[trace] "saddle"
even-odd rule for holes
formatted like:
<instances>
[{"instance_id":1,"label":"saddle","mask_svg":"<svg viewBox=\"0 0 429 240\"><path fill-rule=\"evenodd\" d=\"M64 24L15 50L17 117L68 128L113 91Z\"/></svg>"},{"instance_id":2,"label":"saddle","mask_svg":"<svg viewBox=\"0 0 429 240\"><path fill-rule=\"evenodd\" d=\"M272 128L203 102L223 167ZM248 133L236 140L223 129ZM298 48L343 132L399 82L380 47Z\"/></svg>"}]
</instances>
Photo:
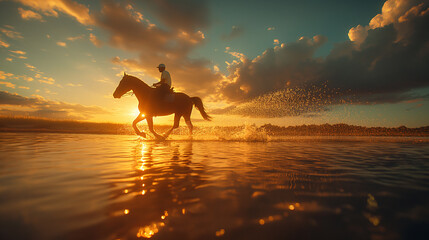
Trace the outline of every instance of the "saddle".
<instances>
[{"instance_id":1,"label":"saddle","mask_svg":"<svg viewBox=\"0 0 429 240\"><path fill-rule=\"evenodd\" d=\"M174 87L170 87L169 85L165 84L164 84L157 88L156 87L157 93L156 95L158 100L164 102L173 102L174 100L175 95L174 94Z\"/></svg>"}]
</instances>

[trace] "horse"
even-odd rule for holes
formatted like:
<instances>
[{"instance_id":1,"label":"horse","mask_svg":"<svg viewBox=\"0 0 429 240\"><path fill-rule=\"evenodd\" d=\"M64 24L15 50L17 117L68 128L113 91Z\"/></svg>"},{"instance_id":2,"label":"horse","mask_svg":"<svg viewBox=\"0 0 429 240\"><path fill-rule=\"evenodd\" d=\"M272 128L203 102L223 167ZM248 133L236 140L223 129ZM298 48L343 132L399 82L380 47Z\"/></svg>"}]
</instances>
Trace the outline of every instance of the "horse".
<instances>
[{"instance_id":1,"label":"horse","mask_svg":"<svg viewBox=\"0 0 429 240\"><path fill-rule=\"evenodd\" d=\"M113 98L121 98L126 93L132 90L139 102L138 108L140 113L132 123L133 128L136 134L145 138L146 138L146 133L139 130L137 123L145 119L146 119L149 129L157 140L164 140L170 135L173 130L179 127L180 119L183 116L188 127L190 135L192 136L193 126L190 117L194 104L205 120L210 121L211 117L206 112L202 100L198 97L190 97L184 93L178 92L174 92L174 100L171 102L166 102L159 99L156 89L151 87L141 80L136 77L124 73L124 75L113 94ZM153 127L153 117L170 115L174 113L174 126L170 129L162 136L156 133Z\"/></svg>"}]
</instances>

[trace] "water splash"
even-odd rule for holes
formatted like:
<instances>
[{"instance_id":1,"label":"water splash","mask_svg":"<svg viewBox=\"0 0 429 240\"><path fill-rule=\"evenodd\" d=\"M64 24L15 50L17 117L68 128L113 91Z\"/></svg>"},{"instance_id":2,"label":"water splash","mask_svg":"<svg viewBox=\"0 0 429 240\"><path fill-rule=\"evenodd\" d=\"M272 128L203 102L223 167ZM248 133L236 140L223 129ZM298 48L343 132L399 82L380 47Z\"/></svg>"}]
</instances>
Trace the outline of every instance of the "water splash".
<instances>
[{"instance_id":1,"label":"water splash","mask_svg":"<svg viewBox=\"0 0 429 240\"><path fill-rule=\"evenodd\" d=\"M219 140L232 141L239 141L260 142L266 142L270 140L270 138L266 131L263 129L258 128L256 125L252 124L253 125L244 125L238 128L234 129L230 129L230 131L226 131L219 129L218 130L213 132L214 136L216 136Z\"/></svg>"},{"instance_id":2,"label":"water splash","mask_svg":"<svg viewBox=\"0 0 429 240\"><path fill-rule=\"evenodd\" d=\"M198 127L194 132L193 137L189 136L189 133L187 127L179 127L179 129L174 131L168 138L168 140L183 140L206 141L232 141L255 142L267 142L271 140L271 138L265 129L258 127L254 124L247 124L245 125L229 127L222 127L218 126L212 127ZM154 140L153 136L149 134L147 139Z\"/></svg>"}]
</instances>

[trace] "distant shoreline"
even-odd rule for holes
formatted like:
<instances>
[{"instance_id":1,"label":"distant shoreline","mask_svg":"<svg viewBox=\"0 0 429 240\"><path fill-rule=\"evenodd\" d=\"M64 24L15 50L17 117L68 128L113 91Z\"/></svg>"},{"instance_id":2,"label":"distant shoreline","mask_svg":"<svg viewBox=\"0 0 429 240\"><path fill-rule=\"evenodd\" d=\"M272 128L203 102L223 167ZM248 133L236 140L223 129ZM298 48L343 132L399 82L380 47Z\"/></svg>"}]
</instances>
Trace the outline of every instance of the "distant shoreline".
<instances>
[{"instance_id":1,"label":"distant shoreline","mask_svg":"<svg viewBox=\"0 0 429 240\"><path fill-rule=\"evenodd\" d=\"M50 133L64 133L87 134L103 134L126 135L133 135L135 134L130 124L110 123L102 123L86 122L67 120L56 120L33 118L0 117L0 133L9 132ZM343 124L304 125L283 127L269 124L266 124L260 127L255 127L257 131L262 131L271 136L392 136L415 137L429 137L429 126L414 128L409 128L402 126L394 128L380 127L366 127ZM233 132L243 131L246 127L245 126L215 127L207 127L218 131L219 130ZM156 131L167 131L171 126L162 125L156 127ZM142 126L143 130L147 131L147 126ZM199 128L205 127L195 127L197 132Z\"/></svg>"}]
</instances>

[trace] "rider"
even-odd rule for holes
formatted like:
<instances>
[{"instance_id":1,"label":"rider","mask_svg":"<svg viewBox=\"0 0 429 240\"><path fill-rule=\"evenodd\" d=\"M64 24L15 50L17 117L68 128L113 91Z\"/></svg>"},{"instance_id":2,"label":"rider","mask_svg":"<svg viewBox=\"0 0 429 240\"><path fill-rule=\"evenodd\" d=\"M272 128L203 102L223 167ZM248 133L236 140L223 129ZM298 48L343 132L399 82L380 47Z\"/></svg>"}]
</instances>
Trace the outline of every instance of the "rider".
<instances>
[{"instance_id":1,"label":"rider","mask_svg":"<svg viewBox=\"0 0 429 240\"><path fill-rule=\"evenodd\" d=\"M169 72L165 70L165 65L161 63L157 68L159 69L159 72L161 72L161 76L160 81L152 85L158 90L158 95L161 100L163 96L164 96L171 92L171 78Z\"/></svg>"}]
</instances>

